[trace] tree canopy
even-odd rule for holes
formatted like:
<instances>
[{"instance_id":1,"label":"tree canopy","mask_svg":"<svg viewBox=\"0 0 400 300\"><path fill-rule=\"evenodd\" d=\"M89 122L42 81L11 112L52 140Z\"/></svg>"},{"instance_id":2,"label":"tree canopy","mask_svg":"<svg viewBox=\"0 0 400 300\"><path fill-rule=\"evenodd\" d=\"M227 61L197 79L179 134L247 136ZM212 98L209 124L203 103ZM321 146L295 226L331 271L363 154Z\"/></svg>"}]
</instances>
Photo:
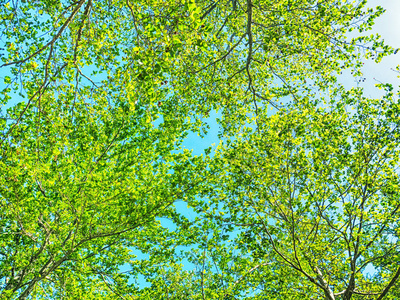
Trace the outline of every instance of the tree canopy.
<instances>
[{"instance_id":1,"label":"tree canopy","mask_svg":"<svg viewBox=\"0 0 400 300\"><path fill-rule=\"evenodd\" d=\"M0 75L2 79L0 101L0 299L399 299L400 281L399 253L400 189L399 175L400 107L398 96L390 83L378 84L384 93L380 99L366 97L361 87L345 88L341 82L341 73L351 73L352 78L363 82L362 60L372 59L379 63L383 57L397 52L378 36L366 33L384 11L383 7L368 8L367 1L327 0L241 0L217 1L119 0L37 1L11 0L0 3ZM206 141L209 130L218 130L219 145L206 145L201 155L195 155L187 146L188 137L196 133Z\"/></svg>"}]
</instances>

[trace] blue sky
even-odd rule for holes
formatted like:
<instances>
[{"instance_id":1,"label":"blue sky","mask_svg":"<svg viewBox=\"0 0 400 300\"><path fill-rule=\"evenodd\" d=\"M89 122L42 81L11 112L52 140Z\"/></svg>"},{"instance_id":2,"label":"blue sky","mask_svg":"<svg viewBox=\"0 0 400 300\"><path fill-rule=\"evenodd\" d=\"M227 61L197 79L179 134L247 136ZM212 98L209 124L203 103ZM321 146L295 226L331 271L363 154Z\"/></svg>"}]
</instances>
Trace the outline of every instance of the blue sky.
<instances>
[{"instance_id":1,"label":"blue sky","mask_svg":"<svg viewBox=\"0 0 400 300\"><path fill-rule=\"evenodd\" d=\"M385 41L385 42L395 48L400 48L400 0L368 0L368 6L375 7L379 5L386 9L386 11L381 17L377 19L372 33L379 33ZM384 82L388 82L394 84L394 87L398 89L400 81L397 77L399 74L390 70L400 64L400 51L395 55L384 58L380 64L375 63L370 61L365 63L365 74L367 78L364 86L370 91L372 87L379 81Z\"/></svg>"}]
</instances>

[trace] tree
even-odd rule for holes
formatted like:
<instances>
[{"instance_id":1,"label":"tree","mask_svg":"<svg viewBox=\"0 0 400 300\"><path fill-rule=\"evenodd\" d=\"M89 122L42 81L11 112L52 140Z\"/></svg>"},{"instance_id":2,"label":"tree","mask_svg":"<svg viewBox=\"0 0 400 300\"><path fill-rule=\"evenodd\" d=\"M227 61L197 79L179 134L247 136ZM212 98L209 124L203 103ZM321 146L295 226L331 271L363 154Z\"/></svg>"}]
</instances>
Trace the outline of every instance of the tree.
<instances>
[{"instance_id":1,"label":"tree","mask_svg":"<svg viewBox=\"0 0 400 300\"><path fill-rule=\"evenodd\" d=\"M191 295L192 299L397 299L399 295L399 208L399 171L400 103L391 86L383 84L379 86L387 92L381 99L366 99L361 89L346 90L339 86L324 105L306 98L300 105L293 105L272 115L266 111L259 111L259 130L251 128L241 136L225 142L217 151L210 171L213 175L203 192L203 199L190 202L198 215L191 225L190 234L196 236L191 247L176 257L182 260L188 259L193 266L189 274L190 282L183 281L178 287ZM159 286L172 282L183 273L177 266L168 266L175 269L162 277L159 272L165 272L165 267L148 275Z\"/></svg>"},{"instance_id":2,"label":"tree","mask_svg":"<svg viewBox=\"0 0 400 300\"><path fill-rule=\"evenodd\" d=\"M398 98L394 96L390 85L380 85L387 90L382 99L369 99L363 96L361 88L347 91L340 87L331 95L333 101L324 105L312 103L307 98L300 106L294 105L273 115L260 111L259 131L251 130L222 147L215 157L216 163L214 171L217 175L212 192L208 193L208 204L198 211L218 224L219 236L215 237L220 246L229 237L228 249L239 248L243 264L249 273L257 269L258 275L248 274L243 271L235 274L249 277L244 288L247 293L256 287L251 299L266 299L358 299L397 299L400 272L399 263L399 228L400 208L399 195L400 189L399 172L400 104ZM223 277L230 284L239 280L229 279L229 270L225 270ZM217 249L217 262L228 256ZM212 230L206 221L202 227Z\"/></svg>"},{"instance_id":3,"label":"tree","mask_svg":"<svg viewBox=\"0 0 400 300\"><path fill-rule=\"evenodd\" d=\"M364 11L365 1L356 4L333 0L321 2L309 1L234 1L221 2L100 0L44 1L7 1L0 8L3 51L1 55L5 87L2 91L0 125L1 132L0 190L2 230L0 252L1 299L52 298L121 298L125 295L146 295L148 290L139 291L130 279L143 273L150 278L161 272L173 279L174 273L157 266L181 267L172 263L174 252L167 249L196 242L200 233L188 229L189 222L175 210L173 203L180 200L197 205L200 213L203 204L195 198L211 188L222 189L224 182L213 181L223 163L205 156L195 156L181 147L188 133L207 134L209 111L220 111L221 137L240 141L239 134L245 132L252 144L268 125L265 116L267 107L284 108L289 97L306 116L304 97L318 100L318 93L327 91L335 85L337 74L349 67L360 77L360 56L375 54L378 60L394 51L375 37L364 37L348 40L345 35L351 29L368 30L382 9ZM177 234L160 226L158 218L169 218L180 226ZM132 248L154 256L142 262L135 261ZM208 274L210 297L215 289L214 274ZM120 267L128 262L132 268L130 275L120 273ZM257 127L258 134L251 135L244 128L252 125ZM181 276L195 289L189 273ZM240 280L232 286L237 289L245 289ZM184 296L183 289L169 292ZM285 109L281 115L289 119ZM198 281L204 287L204 277ZM248 261L238 256L238 261Z\"/></svg>"}]
</instances>

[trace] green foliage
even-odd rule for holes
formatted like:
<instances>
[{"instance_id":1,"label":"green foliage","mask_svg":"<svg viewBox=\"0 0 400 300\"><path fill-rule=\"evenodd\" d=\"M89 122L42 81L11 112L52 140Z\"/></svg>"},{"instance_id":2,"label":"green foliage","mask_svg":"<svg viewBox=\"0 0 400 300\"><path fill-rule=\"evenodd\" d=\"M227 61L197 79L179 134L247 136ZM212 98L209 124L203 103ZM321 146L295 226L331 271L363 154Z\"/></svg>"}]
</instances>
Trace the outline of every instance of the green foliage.
<instances>
[{"instance_id":1,"label":"green foliage","mask_svg":"<svg viewBox=\"0 0 400 300\"><path fill-rule=\"evenodd\" d=\"M360 89L345 90L337 83L339 74L348 68L356 78L362 75L361 59L373 57L377 62L394 51L376 36L360 36L348 40L347 33L355 29L362 33L369 30L383 9L365 9L366 1L257 0L217 2L197 1L131 0L25 1L2 2L0 8L2 90L0 94L0 223L0 299L293 299L369 297L395 299L398 270L399 184L398 180L399 104L390 84L380 84L387 94L381 99L366 99ZM192 132L204 137L211 126L219 126L220 144L216 151L206 147L204 155L196 156L182 146ZM196 219L190 219L174 206L179 200L195 211ZM218 120L209 120L210 112L217 112ZM169 227L162 224L166 220L175 224ZM149 285L143 287L143 277Z\"/></svg>"},{"instance_id":2,"label":"green foliage","mask_svg":"<svg viewBox=\"0 0 400 300\"><path fill-rule=\"evenodd\" d=\"M219 192L214 189L211 203L224 213L223 224L233 224L241 230L233 241L244 253L250 253L249 261L269 262L277 275L293 271L295 278L281 277L283 290L293 285L292 294L299 299L308 288L307 297L318 298L325 294L328 300L340 295L361 299L367 294L380 294L398 272L399 228L399 176L398 172L400 127L398 111L400 106L398 99L388 96L376 100L363 98L360 90L344 91L340 88L340 100L329 105L317 106L306 101L299 105L291 106L271 116L260 113L259 131L250 132L232 142L230 147L222 147L215 159L221 164L215 170L225 170L218 175ZM260 293L265 296L271 291L265 287ZM368 267L375 271L366 271ZM221 198L224 204L221 209Z\"/></svg>"}]
</instances>

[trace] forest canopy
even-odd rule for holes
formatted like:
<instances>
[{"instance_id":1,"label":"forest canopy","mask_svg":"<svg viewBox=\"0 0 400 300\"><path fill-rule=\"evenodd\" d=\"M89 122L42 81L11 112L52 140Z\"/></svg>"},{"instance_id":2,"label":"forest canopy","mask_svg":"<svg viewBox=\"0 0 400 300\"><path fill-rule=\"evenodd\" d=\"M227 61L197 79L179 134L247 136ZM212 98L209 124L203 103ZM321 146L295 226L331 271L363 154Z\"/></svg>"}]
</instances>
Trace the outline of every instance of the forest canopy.
<instances>
[{"instance_id":1,"label":"forest canopy","mask_svg":"<svg viewBox=\"0 0 400 300\"><path fill-rule=\"evenodd\" d=\"M5 0L0 2L0 224L0 299L344 299L400 299L400 183L399 179L400 139L400 96L391 83L381 82L376 86L384 92L380 98L369 97L358 83L350 88L343 83L343 76L364 83L363 63L369 59L378 63L386 56L398 53L377 34L368 32L384 11L383 7L370 8L366 0L230 0L226 1L178 0L82 0L74 1L34 0ZM186 146L192 135L199 135L203 142L193 151ZM218 132L218 142L215 146L207 136L210 131Z\"/></svg>"}]
</instances>

